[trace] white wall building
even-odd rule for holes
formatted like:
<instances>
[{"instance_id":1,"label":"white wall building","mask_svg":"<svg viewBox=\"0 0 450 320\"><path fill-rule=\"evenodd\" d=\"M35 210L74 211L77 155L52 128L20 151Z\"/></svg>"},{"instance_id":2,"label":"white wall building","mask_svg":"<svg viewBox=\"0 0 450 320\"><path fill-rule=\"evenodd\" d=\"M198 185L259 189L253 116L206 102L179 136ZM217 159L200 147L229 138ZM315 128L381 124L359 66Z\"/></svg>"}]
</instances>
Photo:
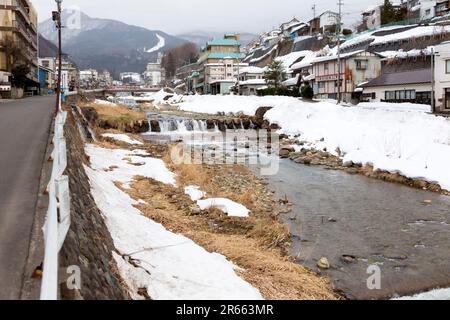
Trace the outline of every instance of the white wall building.
<instances>
[{"instance_id":1,"label":"white wall building","mask_svg":"<svg viewBox=\"0 0 450 320\"><path fill-rule=\"evenodd\" d=\"M435 85L435 89L436 111L441 112L450 113L450 42L445 42L435 47L435 66L434 71Z\"/></svg>"},{"instance_id":2,"label":"white wall building","mask_svg":"<svg viewBox=\"0 0 450 320\"><path fill-rule=\"evenodd\" d=\"M247 96L252 95L256 95L258 90L262 89L267 87L267 84L264 78L265 69L253 66L248 66L250 67L245 67L241 70L240 70L238 86L239 86L239 94Z\"/></svg>"}]
</instances>

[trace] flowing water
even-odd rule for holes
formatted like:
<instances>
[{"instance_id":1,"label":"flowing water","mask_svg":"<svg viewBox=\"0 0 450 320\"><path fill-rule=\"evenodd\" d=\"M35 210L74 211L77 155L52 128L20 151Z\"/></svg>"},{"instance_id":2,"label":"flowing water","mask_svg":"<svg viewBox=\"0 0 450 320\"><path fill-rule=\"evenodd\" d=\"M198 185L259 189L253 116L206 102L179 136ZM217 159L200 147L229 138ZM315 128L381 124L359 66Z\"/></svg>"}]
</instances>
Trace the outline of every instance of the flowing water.
<instances>
[{"instance_id":1,"label":"flowing water","mask_svg":"<svg viewBox=\"0 0 450 320\"><path fill-rule=\"evenodd\" d=\"M279 198L287 197L293 205L290 213L283 215L283 220L293 234L291 253L302 264L317 272L317 261L323 257L327 258L331 265L331 269L321 272L333 280L334 286L348 297L355 299L379 299L422 292L434 288L450 287L450 197L338 171L328 170L322 167L300 165L288 160L281 160L277 174L263 177ZM245 160L261 158L260 149L256 148L247 140L249 130L237 130L238 135L222 144L203 140L204 136L221 134L218 127L208 130L206 122L192 119L163 117L159 119L160 133L148 133L143 135L145 139L164 143L182 140L188 145L194 148L218 153L220 148L226 160L235 159L234 154L245 151ZM368 290L367 280L371 274L367 273L369 266L376 266L381 272L381 289ZM187 138L194 133L202 134L202 139ZM239 139L239 132L243 138Z\"/></svg>"}]
</instances>

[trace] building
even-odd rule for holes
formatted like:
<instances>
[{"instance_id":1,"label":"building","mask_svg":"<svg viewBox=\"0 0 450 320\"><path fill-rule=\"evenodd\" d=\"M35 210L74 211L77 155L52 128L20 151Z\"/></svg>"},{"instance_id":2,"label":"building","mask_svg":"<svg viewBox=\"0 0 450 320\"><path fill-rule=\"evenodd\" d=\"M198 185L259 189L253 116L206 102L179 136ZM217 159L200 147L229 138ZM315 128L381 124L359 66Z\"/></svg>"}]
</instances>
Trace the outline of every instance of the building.
<instances>
[{"instance_id":1,"label":"building","mask_svg":"<svg viewBox=\"0 0 450 320\"><path fill-rule=\"evenodd\" d=\"M435 111L441 113L450 113L450 42L445 42L435 47L435 66L434 70L435 88L435 96L436 106Z\"/></svg>"},{"instance_id":2,"label":"building","mask_svg":"<svg viewBox=\"0 0 450 320\"><path fill-rule=\"evenodd\" d=\"M2 84L2 97L7 97L20 98L25 94L27 95L38 94L39 87L38 70L38 53L37 14L30 0L2 0L0 3L0 69L3 73L3 80L6 80L5 75L10 74L9 79ZM23 66L27 66L30 70L24 83L12 83L13 73L14 69Z\"/></svg>"},{"instance_id":3,"label":"building","mask_svg":"<svg viewBox=\"0 0 450 320\"><path fill-rule=\"evenodd\" d=\"M80 81L87 81L85 82L94 81L98 81L99 79L99 74L97 70L93 69L90 69L86 70L81 70L79 74Z\"/></svg>"},{"instance_id":4,"label":"building","mask_svg":"<svg viewBox=\"0 0 450 320\"><path fill-rule=\"evenodd\" d=\"M125 73L120 73L120 82L121 80L124 85L140 85L142 82L142 78L141 74L133 72L123 72Z\"/></svg>"},{"instance_id":5,"label":"building","mask_svg":"<svg viewBox=\"0 0 450 320\"><path fill-rule=\"evenodd\" d=\"M239 77L239 81L237 85L239 94L247 96L252 95L257 95L257 91L268 87L264 77L265 68L261 68L253 66L248 67L244 67L240 72Z\"/></svg>"},{"instance_id":6,"label":"building","mask_svg":"<svg viewBox=\"0 0 450 320\"><path fill-rule=\"evenodd\" d=\"M435 12L435 16L438 17L444 16L450 13L450 1L448 0L436 0Z\"/></svg>"},{"instance_id":7,"label":"building","mask_svg":"<svg viewBox=\"0 0 450 320\"><path fill-rule=\"evenodd\" d=\"M110 72L106 70L105 70L100 74L99 75L99 86L102 88L104 88L112 86L113 82L113 77L112 77Z\"/></svg>"},{"instance_id":8,"label":"building","mask_svg":"<svg viewBox=\"0 0 450 320\"><path fill-rule=\"evenodd\" d=\"M411 56L392 57L382 60L382 72L380 76L360 86L364 90L360 101L377 102L403 103L405 102L431 105L432 80L431 59L430 55L424 52L424 54Z\"/></svg>"},{"instance_id":9,"label":"building","mask_svg":"<svg viewBox=\"0 0 450 320\"><path fill-rule=\"evenodd\" d=\"M383 7L379 5L377 6L372 6L363 11L362 16L363 21L361 26L358 29L358 31L363 31L368 30L375 29L381 26L381 7Z\"/></svg>"},{"instance_id":10,"label":"building","mask_svg":"<svg viewBox=\"0 0 450 320\"><path fill-rule=\"evenodd\" d=\"M402 103L406 102L431 105L431 87L432 73L431 69L418 69L414 70L392 73L385 73L362 86L364 90L362 101L375 102L379 102Z\"/></svg>"},{"instance_id":11,"label":"building","mask_svg":"<svg viewBox=\"0 0 450 320\"><path fill-rule=\"evenodd\" d=\"M214 39L208 42L202 52L198 61L199 69L199 76L196 91L205 94L227 94L230 92L230 88L236 84L241 69L248 66L248 64L241 63L242 53L241 55L240 48L239 35L225 35L223 39Z\"/></svg>"},{"instance_id":12,"label":"building","mask_svg":"<svg viewBox=\"0 0 450 320\"><path fill-rule=\"evenodd\" d=\"M148 63L146 69L144 73L144 79L145 83L151 86L160 86L164 81L165 83L165 70L162 66L161 64L162 56L158 55L157 61L153 63Z\"/></svg>"},{"instance_id":13,"label":"building","mask_svg":"<svg viewBox=\"0 0 450 320\"><path fill-rule=\"evenodd\" d=\"M61 82L61 89L65 92L72 91L76 91L79 83L79 71L77 66L72 62L66 59L62 59ZM56 71L55 73L57 78L59 72L59 61L60 60L56 59Z\"/></svg>"},{"instance_id":14,"label":"building","mask_svg":"<svg viewBox=\"0 0 450 320\"><path fill-rule=\"evenodd\" d=\"M341 55L341 71L339 76L338 58L337 55L319 57L314 59L312 63L312 72L315 81L314 86L315 97L321 99L338 99L338 78L342 84L340 89L342 100L348 102L358 99L360 94L357 89L360 84L367 82L379 76L381 72L381 57L377 54L361 50Z\"/></svg>"},{"instance_id":15,"label":"building","mask_svg":"<svg viewBox=\"0 0 450 320\"><path fill-rule=\"evenodd\" d=\"M335 12L328 10L318 15L320 16L314 17L310 22L309 20L310 29L310 33L313 34L324 34L328 32L338 24L339 20L339 14ZM332 33L336 33L334 32L329 32Z\"/></svg>"},{"instance_id":16,"label":"building","mask_svg":"<svg viewBox=\"0 0 450 320\"><path fill-rule=\"evenodd\" d=\"M429 20L435 17L436 13L436 0L408 0L406 4L407 8L408 15L408 19L416 19L420 21L424 21Z\"/></svg>"},{"instance_id":17,"label":"building","mask_svg":"<svg viewBox=\"0 0 450 320\"><path fill-rule=\"evenodd\" d=\"M55 86L55 73L52 69L39 65L39 73L40 93L42 95L49 94L54 92Z\"/></svg>"}]
</instances>

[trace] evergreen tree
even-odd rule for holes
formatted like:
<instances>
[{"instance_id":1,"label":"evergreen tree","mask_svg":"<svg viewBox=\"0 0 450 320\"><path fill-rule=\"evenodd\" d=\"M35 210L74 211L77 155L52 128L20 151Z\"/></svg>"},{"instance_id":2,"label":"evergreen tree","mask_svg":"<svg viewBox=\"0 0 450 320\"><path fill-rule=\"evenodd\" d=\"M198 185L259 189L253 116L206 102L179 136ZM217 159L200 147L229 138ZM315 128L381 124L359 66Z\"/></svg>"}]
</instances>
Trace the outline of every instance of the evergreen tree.
<instances>
[{"instance_id":1,"label":"evergreen tree","mask_svg":"<svg viewBox=\"0 0 450 320\"><path fill-rule=\"evenodd\" d=\"M283 63L280 61L274 60L269 66L267 71L265 72L264 77L264 78L269 85L273 87L278 89L281 85L281 84L286 78L286 72L285 74Z\"/></svg>"}]
</instances>

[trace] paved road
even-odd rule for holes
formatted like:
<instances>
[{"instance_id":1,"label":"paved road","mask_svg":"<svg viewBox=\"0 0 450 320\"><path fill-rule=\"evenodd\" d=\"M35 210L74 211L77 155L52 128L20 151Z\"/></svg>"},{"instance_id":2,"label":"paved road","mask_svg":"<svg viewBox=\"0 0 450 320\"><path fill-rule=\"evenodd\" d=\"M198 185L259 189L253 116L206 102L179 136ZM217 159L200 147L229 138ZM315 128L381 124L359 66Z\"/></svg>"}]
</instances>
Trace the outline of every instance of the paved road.
<instances>
[{"instance_id":1,"label":"paved road","mask_svg":"<svg viewBox=\"0 0 450 320\"><path fill-rule=\"evenodd\" d=\"M40 175L48 138L54 102L54 97L35 97L16 101L0 103L0 299L19 299L27 256L39 186Z\"/></svg>"}]
</instances>

